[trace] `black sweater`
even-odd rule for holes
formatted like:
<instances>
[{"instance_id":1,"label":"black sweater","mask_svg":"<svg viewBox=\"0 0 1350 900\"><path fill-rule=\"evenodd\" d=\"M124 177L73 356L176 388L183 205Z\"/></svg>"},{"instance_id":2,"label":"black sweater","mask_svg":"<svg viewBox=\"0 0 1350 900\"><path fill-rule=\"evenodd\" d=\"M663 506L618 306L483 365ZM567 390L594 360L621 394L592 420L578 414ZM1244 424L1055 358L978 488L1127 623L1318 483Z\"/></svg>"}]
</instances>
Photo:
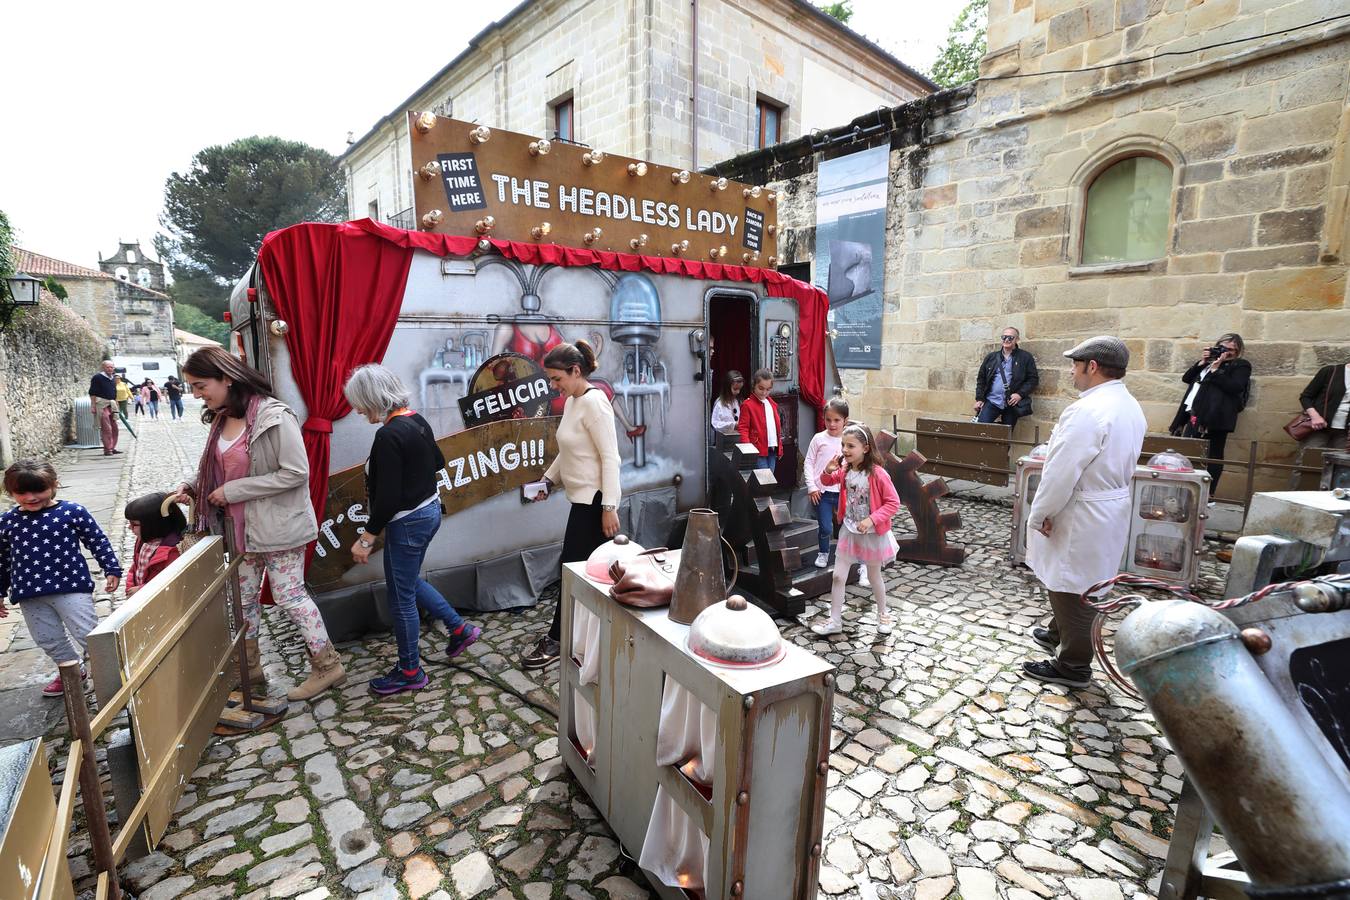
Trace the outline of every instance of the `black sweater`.
<instances>
[{"instance_id":1,"label":"black sweater","mask_svg":"<svg viewBox=\"0 0 1350 900\"><path fill-rule=\"evenodd\" d=\"M1309 383L1300 396L1300 410L1315 408L1329 423L1345 395L1344 365L1337 364L1322 367Z\"/></svg>"},{"instance_id":2,"label":"black sweater","mask_svg":"<svg viewBox=\"0 0 1350 900\"><path fill-rule=\"evenodd\" d=\"M1236 358L1225 361L1214 371L1204 377L1190 413L1186 413L1184 394L1173 423L1172 433L1179 433L1193 413L1199 425L1212 432L1231 432L1235 430L1237 417L1242 410L1251 377L1251 365L1246 359ZM1210 363L1198 360L1183 375L1187 393Z\"/></svg>"},{"instance_id":3,"label":"black sweater","mask_svg":"<svg viewBox=\"0 0 1350 900\"><path fill-rule=\"evenodd\" d=\"M437 474L445 465L444 457L436 443L430 425L418 413L395 418L380 428L375 435L368 462L366 481L371 516L364 527L368 535L378 535L397 512L413 509L437 492Z\"/></svg>"}]
</instances>

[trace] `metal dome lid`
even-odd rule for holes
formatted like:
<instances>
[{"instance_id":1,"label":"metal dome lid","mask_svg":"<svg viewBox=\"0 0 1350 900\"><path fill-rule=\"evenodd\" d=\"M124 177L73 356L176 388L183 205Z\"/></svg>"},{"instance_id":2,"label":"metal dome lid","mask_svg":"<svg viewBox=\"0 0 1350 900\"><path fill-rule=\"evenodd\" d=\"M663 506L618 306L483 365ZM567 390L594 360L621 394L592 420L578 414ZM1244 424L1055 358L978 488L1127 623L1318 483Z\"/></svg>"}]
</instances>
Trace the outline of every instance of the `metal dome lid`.
<instances>
[{"instance_id":1,"label":"metal dome lid","mask_svg":"<svg viewBox=\"0 0 1350 900\"><path fill-rule=\"evenodd\" d=\"M1048 454L1048 442L1042 442L1031 449L1028 454L1028 459L1039 460L1043 460L1047 458Z\"/></svg>"},{"instance_id":2,"label":"metal dome lid","mask_svg":"<svg viewBox=\"0 0 1350 900\"><path fill-rule=\"evenodd\" d=\"M588 558L585 567L586 576L591 580L603 584L613 585L615 581L610 574L610 567L614 561L631 559L645 552L646 548L638 544L623 534L617 534L613 539L597 547Z\"/></svg>"},{"instance_id":3,"label":"metal dome lid","mask_svg":"<svg viewBox=\"0 0 1350 900\"><path fill-rule=\"evenodd\" d=\"M738 668L753 668L771 665L782 659L786 652L779 630L769 615L757 607L750 605L743 596L733 595L727 599L709 606L698 615L690 626L687 641L688 649L702 660L716 665Z\"/></svg>"},{"instance_id":4,"label":"metal dome lid","mask_svg":"<svg viewBox=\"0 0 1350 900\"><path fill-rule=\"evenodd\" d=\"M1194 468L1187 457L1180 453L1169 448L1152 456L1146 464L1147 468L1163 471L1176 472L1193 472Z\"/></svg>"}]
</instances>

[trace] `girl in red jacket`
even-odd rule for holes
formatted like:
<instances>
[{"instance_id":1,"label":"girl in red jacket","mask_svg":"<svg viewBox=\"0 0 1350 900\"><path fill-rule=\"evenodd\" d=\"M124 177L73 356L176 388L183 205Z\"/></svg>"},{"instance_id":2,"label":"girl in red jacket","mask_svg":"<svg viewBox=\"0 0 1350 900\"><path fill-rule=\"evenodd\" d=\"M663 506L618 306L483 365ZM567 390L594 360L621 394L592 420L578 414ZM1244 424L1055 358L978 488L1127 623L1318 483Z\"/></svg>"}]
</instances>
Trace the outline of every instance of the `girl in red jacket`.
<instances>
[{"instance_id":1,"label":"girl in red jacket","mask_svg":"<svg viewBox=\"0 0 1350 900\"><path fill-rule=\"evenodd\" d=\"M833 577L830 618L825 622L811 627L817 635L830 635L843 632L842 609L847 576L852 565L858 562L866 568L877 609L878 634L891 634L893 622L887 610L885 585L881 573L882 566L894 560L899 546L891 530L891 519L899 510L899 499L869 429L861 423L851 423L844 428L841 438L841 454L829 462L820 478L822 485L842 484L842 494L836 510L836 519L841 525Z\"/></svg>"},{"instance_id":2,"label":"girl in red jacket","mask_svg":"<svg viewBox=\"0 0 1350 900\"><path fill-rule=\"evenodd\" d=\"M752 396L742 403L737 427L742 442L754 444L758 453L755 469L773 469L783 454L783 440L782 425L776 404L770 397L773 385L773 374L769 369L761 368L752 375Z\"/></svg>"},{"instance_id":3,"label":"girl in red jacket","mask_svg":"<svg viewBox=\"0 0 1350 900\"><path fill-rule=\"evenodd\" d=\"M126 596L130 597L181 555L178 546L187 527L184 514L176 504L165 504L166 493L152 493L130 501L123 512L136 538L133 559L128 567L125 584Z\"/></svg>"}]
</instances>

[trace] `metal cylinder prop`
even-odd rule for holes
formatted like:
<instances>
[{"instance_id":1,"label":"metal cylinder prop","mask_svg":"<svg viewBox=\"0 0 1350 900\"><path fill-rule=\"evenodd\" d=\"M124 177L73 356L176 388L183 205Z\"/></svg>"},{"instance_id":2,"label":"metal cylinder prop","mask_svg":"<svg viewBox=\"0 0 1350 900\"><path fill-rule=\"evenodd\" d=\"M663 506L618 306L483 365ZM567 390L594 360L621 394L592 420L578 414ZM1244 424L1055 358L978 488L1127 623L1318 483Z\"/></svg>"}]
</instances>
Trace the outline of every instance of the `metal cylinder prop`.
<instances>
[{"instance_id":1,"label":"metal cylinder prop","mask_svg":"<svg viewBox=\"0 0 1350 900\"><path fill-rule=\"evenodd\" d=\"M668 614L670 620L683 624L691 624L704 609L727 598L727 587L722 560L722 541L718 514L710 509L692 509L688 515L688 523Z\"/></svg>"},{"instance_id":2,"label":"metal cylinder prop","mask_svg":"<svg viewBox=\"0 0 1350 900\"><path fill-rule=\"evenodd\" d=\"M1350 877L1350 791L1324 763L1322 756L1244 646L1237 625L1217 611L1197 603L1173 600L1143 604L1122 622L1115 639L1115 656L1122 670L1131 677L1255 887L1254 896L1283 896L1282 888L1325 886Z\"/></svg>"}]
</instances>

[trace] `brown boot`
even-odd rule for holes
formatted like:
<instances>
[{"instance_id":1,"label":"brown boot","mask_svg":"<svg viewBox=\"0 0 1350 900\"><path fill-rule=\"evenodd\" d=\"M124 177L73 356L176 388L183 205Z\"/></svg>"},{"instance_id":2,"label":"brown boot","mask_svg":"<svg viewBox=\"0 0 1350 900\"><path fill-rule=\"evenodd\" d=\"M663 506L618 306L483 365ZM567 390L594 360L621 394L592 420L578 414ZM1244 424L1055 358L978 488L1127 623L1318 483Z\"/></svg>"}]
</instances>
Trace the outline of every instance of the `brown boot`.
<instances>
[{"instance_id":1,"label":"brown boot","mask_svg":"<svg viewBox=\"0 0 1350 900\"><path fill-rule=\"evenodd\" d=\"M288 700L307 700L316 696L329 688L345 682L346 674L336 650L330 642L318 653L309 656L311 670L307 679L303 683L287 692Z\"/></svg>"},{"instance_id":2,"label":"brown boot","mask_svg":"<svg viewBox=\"0 0 1350 900\"><path fill-rule=\"evenodd\" d=\"M260 653L257 640L245 638L245 646L248 663L248 674L250 686L266 686L266 677L261 664ZM240 686L236 673L234 689L238 690ZM237 674L237 664L235 664L235 671Z\"/></svg>"}]
</instances>

